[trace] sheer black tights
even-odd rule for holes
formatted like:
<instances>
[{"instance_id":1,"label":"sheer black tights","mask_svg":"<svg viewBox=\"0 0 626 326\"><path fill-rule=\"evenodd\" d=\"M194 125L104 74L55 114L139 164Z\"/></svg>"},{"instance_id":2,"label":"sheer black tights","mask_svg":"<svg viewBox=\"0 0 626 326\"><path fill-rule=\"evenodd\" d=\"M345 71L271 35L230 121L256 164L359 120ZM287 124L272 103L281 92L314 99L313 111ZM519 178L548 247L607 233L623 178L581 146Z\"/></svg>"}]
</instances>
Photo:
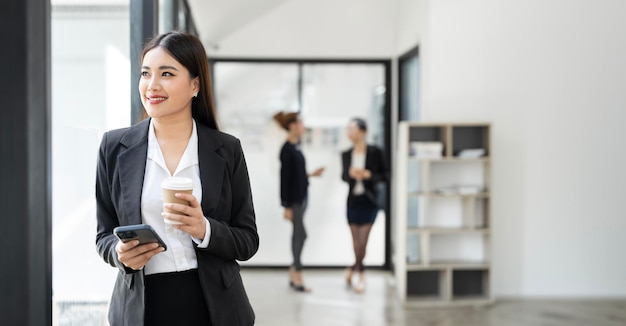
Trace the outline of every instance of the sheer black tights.
<instances>
[{"instance_id":1,"label":"sheer black tights","mask_svg":"<svg viewBox=\"0 0 626 326\"><path fill-rule=\"evenodd\" d=\"M371 229L373 224L350 224L351 233L352 233L353 242L355 257L355 263L352 267L353 270L357 272L364 272L364 266L363 261L366 253L366 249L369 236Z\"/></svg>"}]
</instances>

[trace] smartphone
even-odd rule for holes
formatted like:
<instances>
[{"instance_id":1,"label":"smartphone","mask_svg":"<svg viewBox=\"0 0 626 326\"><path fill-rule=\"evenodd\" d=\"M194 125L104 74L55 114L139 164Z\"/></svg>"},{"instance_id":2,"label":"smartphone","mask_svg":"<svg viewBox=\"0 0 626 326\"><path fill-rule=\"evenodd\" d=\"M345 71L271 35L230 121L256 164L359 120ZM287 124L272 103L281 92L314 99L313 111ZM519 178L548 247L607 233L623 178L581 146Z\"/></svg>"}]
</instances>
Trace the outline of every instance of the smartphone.
<instances>
[{"instance_id":1,"label":"smartphone","mask_svg":"<svg viewBox=\"0 0 626 326\"><path fill-rule=\"evenodd\" d=\"M135 225L121 226L114 228L113 232L121 241L125 243L129 241L135 240L139 240L139 244L157 243L167 251L167 247L165 243L151 226L146 224L139 224Z\"/></svg>"}]
</instances>

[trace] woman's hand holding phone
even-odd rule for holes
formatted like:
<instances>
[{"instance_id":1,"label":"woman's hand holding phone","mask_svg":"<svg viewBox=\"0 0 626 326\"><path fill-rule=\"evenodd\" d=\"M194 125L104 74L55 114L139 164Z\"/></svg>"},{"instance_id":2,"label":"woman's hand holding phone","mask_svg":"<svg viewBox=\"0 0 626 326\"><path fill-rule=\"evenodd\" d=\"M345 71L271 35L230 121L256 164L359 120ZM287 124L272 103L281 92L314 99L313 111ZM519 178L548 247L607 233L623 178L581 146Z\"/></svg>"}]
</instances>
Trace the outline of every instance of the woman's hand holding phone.
<instances>
[{"instance_id":1,"label":"woman's hand holding phone","mask_svg":"<svg viewBox=\"0 0 626 326\"><path fill-rule=\"evenodd\" d=\"M134 270L138 270L144 267L152 257L159 253L163 252L166 249L162 247L157 243L150 243L139 245L139 240L133 240L125 243L119 240L115 248L118 255L118 260L124 264L125 266Z\"/></svg>"}]
</instances>

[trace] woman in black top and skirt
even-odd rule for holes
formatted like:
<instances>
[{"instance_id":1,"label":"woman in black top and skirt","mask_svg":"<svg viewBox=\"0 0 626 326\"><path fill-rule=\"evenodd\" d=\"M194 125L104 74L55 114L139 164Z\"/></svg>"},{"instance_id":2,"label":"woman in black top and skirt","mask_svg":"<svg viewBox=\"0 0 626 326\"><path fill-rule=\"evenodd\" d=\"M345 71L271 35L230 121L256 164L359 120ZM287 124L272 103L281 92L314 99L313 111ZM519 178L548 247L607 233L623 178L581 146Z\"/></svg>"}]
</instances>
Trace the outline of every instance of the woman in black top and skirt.
<instances>
[{"instance_id":1,"label":"woman in black top and skirt","mask_svg":"<svg viewBox=\"0 0 626 326\"><path fill-rule=\"evenodd\" d=\"M347 201L347 216L352 236L355 255L355 264L346 270L346 281L348 286L352 286L353 272L359 273L359 282L354 289L358 294L365 290L364 259L369 235L379 209L377 205L377 183L387 181L387 169L382 150L375 146L366 144L367 123L362 119L354 117L348 127L348 136L354 146L350 149L342 153L343 172L341 178L349 184L349 193Z\"/></svg>"},{"instance_id":2,"label":"woman in black top and skirt","mask_svg":"<svg viewBox=\"0 0 626 326\"><path fill-rule=\"evenodd\" d=\"M280 175L281 191L281 204L284 208L284 218L293 223L293 230L291 243L293 259L293 263L290 267L289 274L290 286L295 290L299 292L311 292L310 288L304 286L302 272L301 253L307 236L303 221L304 214L307 206L308 184L308 179L310 176L317 177L323 173L324 168L319 168L311 174L307 174L306 169L306 163L300 147L300 139L305 134L305 129L298 113L292 112L288 113L280 112L274 115L274 119L282 128L288 132L286 141L281 149L280 155L281 167Z\"/></svg>"}]
</instances>

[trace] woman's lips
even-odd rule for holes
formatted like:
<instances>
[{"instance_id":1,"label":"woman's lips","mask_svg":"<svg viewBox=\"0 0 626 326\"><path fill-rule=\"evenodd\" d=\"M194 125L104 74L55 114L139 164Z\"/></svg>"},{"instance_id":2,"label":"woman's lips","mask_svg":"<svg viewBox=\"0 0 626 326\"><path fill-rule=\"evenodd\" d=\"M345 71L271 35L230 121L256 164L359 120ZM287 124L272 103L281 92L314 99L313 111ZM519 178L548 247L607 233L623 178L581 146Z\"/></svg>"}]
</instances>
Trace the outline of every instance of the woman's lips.
<instances>
[{"instance_id":1,"label":"woman's lips","mask_svg":"<svg viewBox=\"0 0 626 326\"><path fill-rule=\"evenodd\" d=\"M168 97L160 96L149 96L151 97L147 97L148 102L153 105L162 103L163 102L168 99L166 98Z\"/></svg>"}]
</instances>

